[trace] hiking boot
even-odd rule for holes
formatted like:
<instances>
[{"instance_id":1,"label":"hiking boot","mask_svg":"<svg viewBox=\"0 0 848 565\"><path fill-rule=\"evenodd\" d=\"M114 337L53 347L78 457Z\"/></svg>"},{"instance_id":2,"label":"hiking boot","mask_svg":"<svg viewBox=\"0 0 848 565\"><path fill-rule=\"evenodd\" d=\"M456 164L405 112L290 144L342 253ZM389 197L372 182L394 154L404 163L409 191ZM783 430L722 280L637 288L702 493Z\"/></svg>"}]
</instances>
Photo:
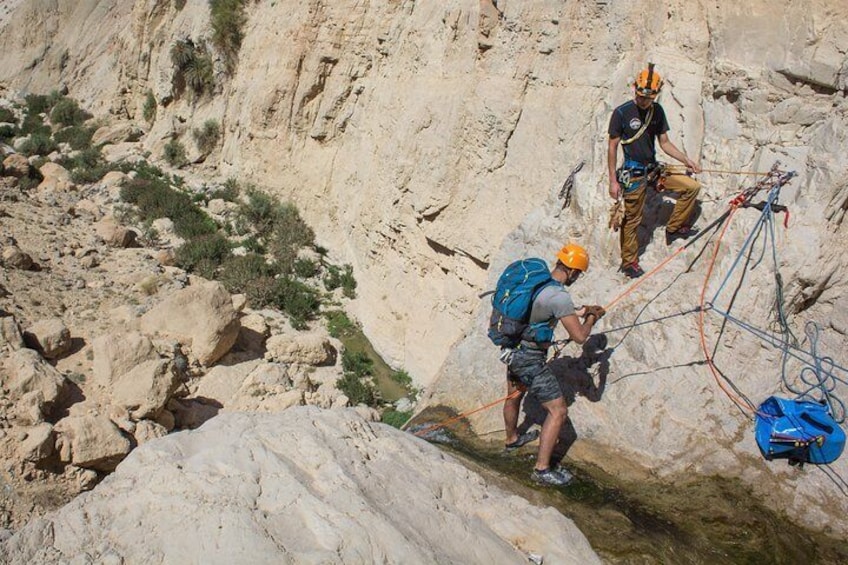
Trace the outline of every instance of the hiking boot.
<instances>
[{"instance_id":1,"label":"hiking boot","mask_svg":"<svg viewBox=\"0 0 848 565\"><path fill-rule=\"evenodd\" d=\"M674 241L678 239L686 240L695 235L700 231L697 228L689 226L684 226L673 232L666 231L666 244L669 245Z\"/></svg>"},{"instance_id":2,"label":"hiking boot","mask_svg":"<svg viewBox=\"0 0 848 565\"><path fill-rule=\"evenodd\" d=\"M562 467L558 467L553 469L540 470L534 469L530 477L538 484L549 486L567 486L573 479L573 475Z\"/></svg>"},{"instance_id":3,"label":"hiking boot","mask_svg":"<svg viewBox=\"0 0 848 565\"><path fill-rule=\"evenodd\" d=\"M643 269L639 266L638 262L635 261L631 263L620 267L620 271L624 273L628 278L633 279L640 277L645 274L644 273Z\"/></svg>"},{"instance_id":4,"label":"hiking boot","mask_svg":"<svg viewBox=\"0 0 848 565\"><path fill-rule=\"evenodd\" d=\"M513 451L533 441L538 438L539 434L539 429L534 429L520 435L516 441L505 445L504 451L508 453Z\"/></svg>"}]
</instances>

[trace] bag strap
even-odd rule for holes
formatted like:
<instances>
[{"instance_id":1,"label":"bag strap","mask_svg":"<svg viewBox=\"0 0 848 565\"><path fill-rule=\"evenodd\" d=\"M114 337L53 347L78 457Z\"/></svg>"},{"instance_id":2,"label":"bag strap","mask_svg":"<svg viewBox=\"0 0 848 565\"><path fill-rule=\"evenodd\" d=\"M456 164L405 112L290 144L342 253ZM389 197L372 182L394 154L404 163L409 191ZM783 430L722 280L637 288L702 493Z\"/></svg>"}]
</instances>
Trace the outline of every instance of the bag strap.
<instances>
[{"instance_id":1,"label":"bag strap","mask_svg":"<svg viewBox=\"0 0 848 565\"><path fill-rule=\"evenodd\" d=\"M652 105L649 109L647 116L640 129L635 133L633 137L625 140L621 140L621 145L628 145L639 139L645 132L650 123L651 123L654 111L654 106Z\"/></svg>"}]
</instances>

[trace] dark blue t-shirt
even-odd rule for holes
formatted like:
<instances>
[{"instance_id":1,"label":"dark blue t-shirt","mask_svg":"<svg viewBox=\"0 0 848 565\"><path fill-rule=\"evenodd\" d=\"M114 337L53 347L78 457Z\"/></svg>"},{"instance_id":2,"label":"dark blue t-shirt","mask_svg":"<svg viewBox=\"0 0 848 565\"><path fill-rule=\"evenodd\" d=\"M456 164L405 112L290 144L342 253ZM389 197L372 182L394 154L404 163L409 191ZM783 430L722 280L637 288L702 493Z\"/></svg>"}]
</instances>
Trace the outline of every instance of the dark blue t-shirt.
<instances>
[{"instance_id":1,"label":"dark blue t-shirt","mask_svg":"<svg viewBox=\"0 0 848 565\"><path fill-rule=\"evenodd\" d=\"M655 140L658 136L669 131L669 127L664 110L660 104L655 102L653 106L654 110L651 121L646 130L639 139L627 145L621 145L626 159L645 164L653 163L656 159ZM613 110L608 131L610 138L630 139L638 132L651 109L641 110L632 99Z\"/></svg>"}]
</instances>

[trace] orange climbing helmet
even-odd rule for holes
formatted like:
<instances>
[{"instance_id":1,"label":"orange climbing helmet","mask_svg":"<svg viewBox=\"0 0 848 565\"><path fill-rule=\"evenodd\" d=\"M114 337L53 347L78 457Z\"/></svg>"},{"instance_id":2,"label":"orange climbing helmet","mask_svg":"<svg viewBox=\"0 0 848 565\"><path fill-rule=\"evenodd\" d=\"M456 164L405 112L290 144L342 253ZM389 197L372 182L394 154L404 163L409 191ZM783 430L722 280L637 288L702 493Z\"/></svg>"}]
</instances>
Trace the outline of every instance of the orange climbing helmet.
<instances>
[{"instance_id":1,"label":"orange climbing helmet","mask_svg":"<svg viewBox=\"0 0 848 565\"><path fill-rule=\"evenodd\" d=\"M654 63L648 63L648 67L640 72L636 79L634 86L637 95L653 99L658 95L663 85L663 80L660 74L654 70Z\"/></svg>"},{"instance_id":2,"label":"orange climbing helmet","mask_svg":"<svg viewBox=\"0 0 848 565\"><path fill-rule=\"evenodd\" d=\"M578 245L571 243L567 243L556 255L558 261L570 268L584 272L588 269L589 263L589 258L588 254L584 248Z\"/></svg>"}]
</instances>

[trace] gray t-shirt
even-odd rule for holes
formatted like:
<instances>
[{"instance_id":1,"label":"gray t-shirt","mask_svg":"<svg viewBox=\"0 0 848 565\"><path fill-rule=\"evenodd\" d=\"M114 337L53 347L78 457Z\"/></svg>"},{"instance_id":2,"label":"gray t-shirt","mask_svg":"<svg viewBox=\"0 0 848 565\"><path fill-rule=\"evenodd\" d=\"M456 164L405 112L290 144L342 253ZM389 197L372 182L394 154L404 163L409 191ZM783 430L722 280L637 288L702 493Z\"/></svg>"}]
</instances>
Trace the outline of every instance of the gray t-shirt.
<instances>
[{"instance_id":1,"label":"gray t-shirt","mask_svg":"<svg viewBox=\"0 0 848 565\"><path fill-rule=\"evenodd\" d=\"M559 319L575 313L575 307L570 295L564 286L556 284L545 287L539 294L534 301L531 312L530 321L531 324L548 321L553 328Z\"/></svg>"}]
</instances>

